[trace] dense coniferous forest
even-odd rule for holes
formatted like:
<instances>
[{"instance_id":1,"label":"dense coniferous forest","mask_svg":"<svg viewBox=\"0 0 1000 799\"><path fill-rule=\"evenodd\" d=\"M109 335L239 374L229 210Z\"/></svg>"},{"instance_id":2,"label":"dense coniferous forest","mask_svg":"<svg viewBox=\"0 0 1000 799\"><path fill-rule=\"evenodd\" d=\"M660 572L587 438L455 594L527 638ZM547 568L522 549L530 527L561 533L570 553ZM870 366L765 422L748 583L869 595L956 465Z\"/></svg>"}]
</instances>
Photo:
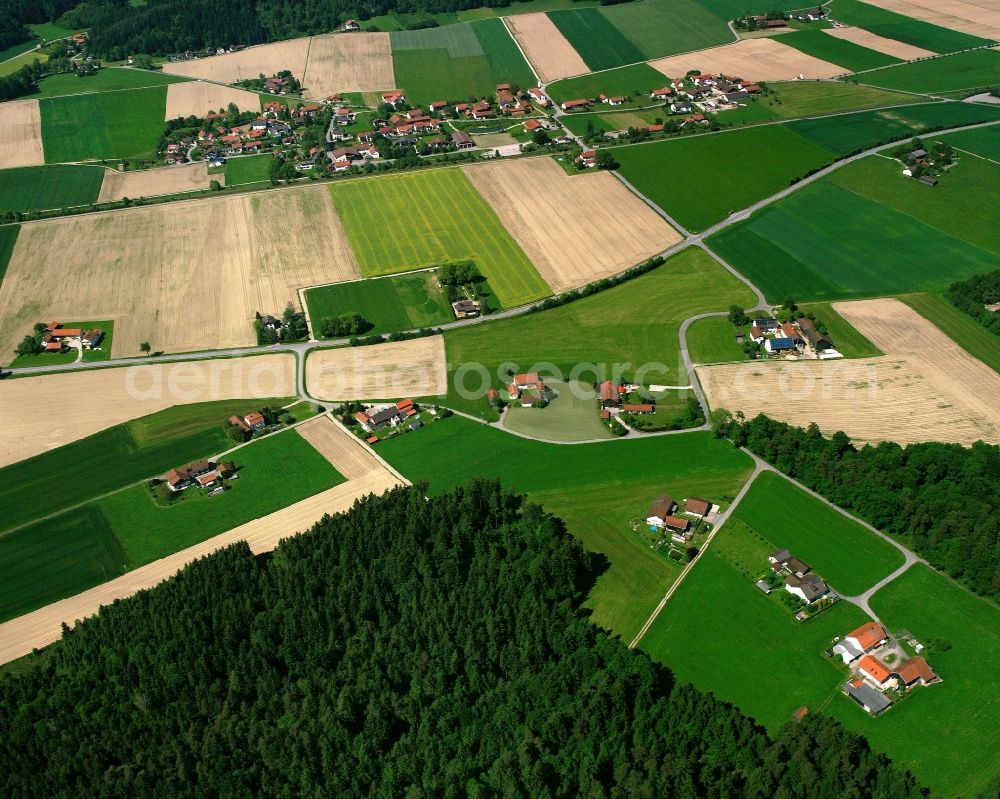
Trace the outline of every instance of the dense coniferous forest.
<instances>
[{"instance_id":1,"label":"dense coniferous forest","mask_svg":"<svg viewBox=\"0 0 1000 799\"><path fill-rule=\"evenodd\" d=\"M789 723L774 741L737 710L689 686L674 685L668 672L592 625L577 608L602 565L552 517L485 481L426 502L420 487L365 500L344 516L325 519L310 532L283 542L269 558L254 558L242 543L193 564L168 583L106 608L29 666L6 671L0 680L0 793L12 797L266 796L271 797L778 797L872 797L894 799L925 795L912 779L833 721L817 716Z\"/></svg>"},{"instance_id":2,"label":"dense coniferous forest","mask_svg":"<svg viewBox=\"0 0 1000 799\"><path fill-rule=\"evenodd\" d=\"M933 442L903 446L888 442L856 449L842 431L826 439L815 424L800 429L761 415L747 422L722 419L715 413L713 423L718 433L730 436L738 446L743 446L839 506L852 511L886 533L890 533L935 566L982 595L996 599L1000 592L1000 447L979 442L968 448L959 445Z\"/></svg>"},{"instance_id":3,"label":"dense coniferous forest","mask_svg":"<svg viewBox=\"0 0 1000 799\"><path fill-rule=\"evenodd\" d=\"M41 23L54 20L61 14L76 4L77 0L4 0L0 7L0 51L20 43L28 41L32 36L27 26L30 23Z\"/></svg>"},{"instance_id":4,"label":"dense coniferous forest","mask_svg":"<svg viewBox=\"0 0 1000 799\"><path fill-rule=\"evenodd\" d=\"M1000 303L1000 269L990 273L976 275L966 280L953 283L949 288L947 294L949 300L958 308L978 321L994 334L1000 335L1000 312L991 311L985 306Z\"/></svg>"}]
</instances>

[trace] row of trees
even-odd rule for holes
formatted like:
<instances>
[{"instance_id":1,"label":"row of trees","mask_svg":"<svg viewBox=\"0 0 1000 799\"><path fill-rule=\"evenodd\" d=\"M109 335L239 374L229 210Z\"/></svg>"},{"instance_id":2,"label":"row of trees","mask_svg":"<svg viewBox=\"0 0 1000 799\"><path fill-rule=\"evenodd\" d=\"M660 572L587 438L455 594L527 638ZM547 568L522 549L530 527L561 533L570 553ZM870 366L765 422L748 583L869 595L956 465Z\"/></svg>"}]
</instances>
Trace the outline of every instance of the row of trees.
<instances>
[{"instance_id":1,"label":"row of trees","mask_svg":"<svg viewBox=\"0 0 1000 799\"><path fill-rule=\"evenodd\" d=\"M948 288L947 297L956 307L976 320L988 330L996 335L1000 335L1000 313L989 309L985 306L1000 303L1000 269L992 272L973 276L966 280L954 283Z\"/></svg>"},{"instance_id":2,"label":"row of trees","mask_svg":"<svg viewBox=\"0 0 1000 799\"><path fill-rule=\"evenodd\" d=\"M0 757L5 795L23 797L137 796L412 797L848 797L903 799L925 795L910 777L836 723L817 715L787 725L774 740L735 708L691 687L675 685L669 672L597 628L576 611L603 565L550 516L485 481L427 500L422 486L361 500L349 514L323 520L308 533L283 541L270 557L254 558L243 542L195 562L166 584L111 605L67 634L46 656L0 676Z\"/></svg>"},{"instance_id":3,"label":"row of trees","mask_svg":"<svg viewBox=\"0 0 1000 799\"><path fill-rule=\"evenodd\" d=\"M850 510L885 532L891 534L937 567L983 596L1000 599L1000 522L995 511L1000 505L1000 447L979 442L970 447L935 442L901 445L890 442L856 448L842 431L826 439L815 424L803 429L761 415L749 421L719 409L711 414L716 435L726 436L841 507Z\"/></svg>"}]
</instances>

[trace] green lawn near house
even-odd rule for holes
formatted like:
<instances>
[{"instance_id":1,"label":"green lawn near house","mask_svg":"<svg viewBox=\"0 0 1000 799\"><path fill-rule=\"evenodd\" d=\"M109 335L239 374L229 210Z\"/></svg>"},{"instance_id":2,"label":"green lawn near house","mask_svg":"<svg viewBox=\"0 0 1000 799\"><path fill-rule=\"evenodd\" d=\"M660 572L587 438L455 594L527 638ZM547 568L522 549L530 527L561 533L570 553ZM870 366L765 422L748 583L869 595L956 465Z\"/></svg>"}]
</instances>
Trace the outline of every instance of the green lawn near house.
<instances>
[{"instance_id":1,"label":"green lawn near house","mask_svg":"<svg viewBox=\"0 0 1000 799\"><path fill-rule=\"evenodd\" d=\"M229 416L268 405L279 406L287 404L290 398L276 398L268 400L229 400L177 406L112 427L95 434L0 469L0 503L5 509L0 532L60 511L195 459L220 452L232 446L222 425ZM52 474L60 475L58 490L51 490Z\"/></svg>"},{"instance_id":2,"label":"green lawn near house","mask_svg":"<svg viewBox=\"0 0 1000 799\"><path fill-rule=\"evenodd\" d=\"M792 47L806 54L842 67L848 72L878 68L900 63L900 59L885 54L830 35L818 29L798 31L774 37L779 43Z\"/></svg>"},{"instance_id":3,"label":"green lawn near house","mask_svg":"<svg viewBox=\"0 0 1000 799\"><path fill-rule=\"evenodd\" d=\"M837 350L846 358L859 358L880 356L884 354L862 334L841 316L833 307L831 303L810 303L799 306L799 314L806 315L810 313L815 314L817 321L825 325L829 336Z\"/></svg>"},{"instance_id":4,"label":"green lawn near house","mask_svg":"<svg viewBox=\"0 0 1000 799\"><path fill-rule=\"evenodd\" d=\"M687 345L693 362L703 364L747 360L741 345L737 344L735 337L736 328L725 316L700 319L690 325L687 332Z\"/></svg>"},{"instance_id":5,"label":"green lawn near house","mask_svg":"<svg viewBox=\"0 0 1000 799\"><path fill-rule=\"evenodd\" d=\"M120 92L109 92L45 99L40 101L42 137L47 163L111 159L151 159L163 130L167 88L161 86Z\"/></svg>"},{"instance_id":6,"label":"green lawn near house","mask_svg":"<svg viewBox=\"0 0 1000 799\"><path fill-rule=\"evenodd\" d=\"M42 63L47 62L48 58L47 54L36 51L29 51L13 57L0 63L0 77L5 77L17 72L37 60Z\"/></svg>"},{"instance_id":7,"label":"green lawn near house","mask_svg":"<svg viewBox=\"0 0 1000 799\"><path fill-rule=\"evenodd\" d=\"M158 71L118 68L105 68L90 76L80 77L73 73L66 73L44 77L39 83L38 98L48 98L62 96L164 86L174 83L189 81L186 77L172 75Z\"/></svg>"},{"instance_id":8,"label":"green lawn near house","mask_svg":"<svg viewBox=\"0 0 1000 799\"><path fill-rule=\"evenodd\" d=\"M946 53L986 45L988 40L914 19L858 0L834 0L827 8L829 14L841 23L863 28L883 37L897 40L938 53Z\"/></svg>"},{"instance_id":9,"label":"green lawn near house","mask_svg":"<svg viewBox=\"0 0 1000 799\"><path fill-rule=\"evenodd\" d=\"M526 440L467 419L453 417L412 435L400 436L378 444L379 453L411 481L428 480L431 497L475 476L498 477L509 487L523 493L565 521L569 530L589 549L606 554L611 566L598 580L585 605L593 611L593 621L628 640L635 634L680 571L680 566L651 550L630 523L645 516L649 503L664 491L675 497L702 496L724 505L738 490L751 471L751 462L744 454L706 432L566 446Z\"/></svg>"},{"instance_id":10,"label":"green lawn near house","mask_svg":"<svg viewBox=\"0 0 1000 799\"><path fill-rule=\"evenodd\" d=\"M990 49L982 49L950 55L944 58L932 59L910 63L903 66L866 73L859 78L865 83L885 88L919 92L948 92L968 90L971 95L977 88L983 90L995 84L1000 70L1000 52Z\"/></svg>"},{"instance_id":11,"label":"green lawn near house","mask_svg":"<svg viewBox=\"0 0 1000 799\"><path fill-rule=\"evenodd\" d=\"M225 183L227 187L257 183L270 182L270 168L275 159L269 154L229 157L224 165Z\"/></svg>"},{"instance_id":12,"label":"green lawn near house","mask_svg":"<svg viewBox=\"0 0 1000 799\"><path fill-rule=\"evenodd\" d=\"M895 209L823 180L811 185L710 238L709 245L758 286L772 302L791 294L800 302L876 296L899 293L941 290L954 281L994 267L998 256Z\"/></svg>"},{"instance_id":13,"label":"green lawn near house","mask_svg":"<svg viewBox=\"0 0 1000 799\"><path fill-rule=\"evenodd\" d=\"M976 321L952 305L945 296L936 293L903 295L898 298L932 323L970 354L1000 373L1000 338L987 330Z\"/></svg>"},{"instance_id":14,"label":"green lawn near house","mask_svg":"<svg viewBox=\"0 0 1000 799\"><path fill-rule=\"evenodd\" d=\"M547 377L584 380L592 383L613 378L617 368L625 378L646 384L680 385L688 382L680 356L678 335L681 321L698 313L727 309L730 303L752 306L754 299L749 289L699 248L691 248L673 257L652 272L564 306L515 318L445 332L449 371L449 403L476 416L488 409L483 395L489 384L501 390L509 377L500 367L507 363L514 372L540 371ZM461 396L463 387L471 398ZM703 291L710 284L712 292Z\"/></svg>"},{"instance_id":15,"label":"green lawn near house","mask_svg":"<svg viewBox=\"0 0 1000 799\"><path fill-rule=\"evenodd\" d=\"M438 265L450 261L473 260L504 307L512 307L541 298L551 293L534 266L503 226L493 211L459 169L442 169L432 171L345 182L330 187L335 205L364 276L378 276Z\"/></svg>"},{"instance_id":16,"label":"green lawn near house","mask_svg":"<svg viewBox=\"0 0 1000 799\"><path fill-rule=\"evenodd\" d=\"M663 74L644 63L557 81L548 86L547 91L552 100L557 103L572 99L596 99L600 94L630 96L638 105L654 105L658 102L649 98L650 91L661 88L669 83ZM598 103L596 109L609 108Z\"/></svg>"},{"instance_id":17,"label":"green lawn near house","mask_svg":"<svg viewBox=\"0 0 1000 799\"><path fill-rule=\"evenodd\" d=\"M422 272L416 274L339 283L307 290L305 296L315 335L319 336L320 321L326 317L335 317L356 311L375 326L368 333L388 333L435 326L454 320L455 316L433 272Z\"/></svg>"},{"instance_id":18,"label":"green lawn near house","mask_svg":"<svg viewBox=\"0 0 1000 799\"><path fill-rule=\"evenodd\" d=\"M557 395L543 408L524 408L513 405L505 411L504 426L508 429L543 440L559 442L612 438L612 434L600 420L600 410L593 384L577 381L566 382L558 381L548 381L545 386Z\"/></svg>"},{"instance_id":19,"label":"green lawn near house","mask_svg":"<svg viewBox=\"0 0 1000 799\"><path fill-rule=\"evenodd\" d=\"M786 187L796 179L835 160L828 150L800 136L784 125L771 125L617 148L613 151L622 175L644 194L690 230L699 231L752 204ZM743 158L749 152L781 153L781 158ZM697 163L698 169L688 168Z\"/></svg>"},{"instance_id":20,"label":"green lawn near house","mask_svg":"<svg viewBox=\"0 0 1000 799\"><path fill-rule=\"evenodd\" d=\"M777 549L786 548L810 565L814 571L828 581L835 590L846 595L860 594L901 566L904 561L902 553L891 544L872 533L857 522L843 515L776 473L763 473L757 479L734 513L734 518L738 518ZM766 572L770 564L762 562L758 571Z\"/></svg>"},{"instance_id":21,"label":"green lawn near house","mask_svg":"<svg viewBox=\"0 0 1000 799\"><path fill-rule=\"evenodd\" d=\"M993 791L1000 762L1000 703L997 699L999 685L995 665L1000 657L1000 609L920 563L874 595L871 601L872 609L893 632L907 631L928 648L923 654L942 680L939 684L914 688L902 702L875 719L840 697L823 710L851 729L866 736L875 748L886 752L898 765L910 769L921 783L928 785L935 794L949 797L986 795ZM950 646L946 649L935 641L946 641Z\"/></svg>"},{"instance_id":22,"label":"green lawn near house","mask_svg":"<svg viewBox=\"0 0 1000 799\"><path fill-rule=\"evenodd\" d=\"M82 165L56 165L52 166L37 166L0 170L0 211L25 212L91 204L96 201L99 195L105 172L103 167Z\"/></svg>"},{"instance_id":23,"label":"green lawn near house","mask_svg":"<svg viewBox=\"0 0 1000 799\"><path fill-rule=\"evenodd\" d=\"M262 517L343 482L345 478L321 455L294 430L269 435L225 456L236 465L239 480L231 481L229 490L215 497L195 488L185 489L173 504L166 506L156 503L147 485L137 485L97 501L98 505L125 551L129 568L135 568L210 538L254 519Z\"/></svg>"}]
</instances>

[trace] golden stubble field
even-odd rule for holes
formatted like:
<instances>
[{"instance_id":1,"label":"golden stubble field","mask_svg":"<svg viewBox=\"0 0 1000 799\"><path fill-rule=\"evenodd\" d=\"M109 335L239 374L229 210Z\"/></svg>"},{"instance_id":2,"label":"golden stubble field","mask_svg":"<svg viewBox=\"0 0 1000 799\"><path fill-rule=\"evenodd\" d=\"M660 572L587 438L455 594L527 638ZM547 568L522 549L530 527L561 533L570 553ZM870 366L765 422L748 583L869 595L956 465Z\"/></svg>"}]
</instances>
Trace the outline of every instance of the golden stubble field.
<instances>
[{"instance_id":1,"label":"golden stubble field","mask_svg":"<svg viewBox=\"0 0 1000 799\"><path fill-rule=\"evenodd\" d=\"M269 354L260 356L145 365L140 361L134 366L56 373L5 381L0 399L0 466L4 466L81 439L112 426L177 405L228 399L261 399L296 395L295 360L292 354Z\"/></svg>"},{"instance_id":2,"label":"golden stubble field","mask_svg":"<svg viewBox=\"0 0 1000 799\"><path fill-rule=\"evenodd\" d=\"M106 170L97 202L115 201L127 197L134 199L144 197L173 194L208 189L210 180L206 161L196 163L128 172L121 172L111 169ZM224 186L224 175L220 173L211 177Z\"/></svg>"},{"instance_id":3,"label":"golden stubble field","mask_svg":"<svg viewBox=\"0 0 1000 799\"><path fill-rule=\"evenodd\" d=\"M202 119L207 113L227 109L229 104L233 103L242 111L259 111L261 107L261 95L253 92L228 86L200 81L168 84L165 116L165 120L171 120L180 117L196 116Z\"/></svg>"},{"instance_id":4,"label":"golden stubble field","mask_svg":"<svg viewBox=\"0 0 1000 799\"><path fill-rule=\"evenodd\" d=\"M39 104L37 100L19 100L0 103L0 130L3 134L0 138L0 169L28 166L43 165L44 161Z\"/></svg>"},{"instance_id":5,"label":"golden stubble field","mask_svg":"<svg viewBox=\"0 0 1000 799\"><path fill-rule=\"evenodd\" d=\"M301 80L305 96L314 99L323 99L337 92L366 92L383 91L396 88L389 33L358 33L332 34L313 37L310 44L304 76Z\"/></svg>"},{"instance_id":6,"label":"golden stubble field","mask_svg":"<svg viewBox=\"0 0 1000 799\"><path fill-rule=\"evenodd\" d=\"M186 61L162 64L165 73L224 83L232 83L258 78L261 73L270 76L282 70L289 70L300 80L305 71L310 39L306 37L268 44L253 46L237 52Z\"/></svg>"},{"instance_id":7,"label":"golden stubble field","mask_svg":"<svg viewBox=\"0 0 1000 799\"><path fill-rule=\"evenodd\" d=\"M54 603L0 625L0 663L8 662L59 639L63 622L73 627L76 621L93 615L103 606L151 587L171 577L182 567L221 548L244 540L255 554L273 550L280 540L307 530L326 515L348 511L358 500L408 483L361 442L327 416L321 416L281 435L300 435L311 443L318 442L317 448L348 481L263 517L253 520L212 538L125 574L72 597Z\"/></svg>"},{"instance_id":8,"label":"golden stubble field","mask_svg":"<svg viewBox=\"0 0 1000 799\"><path fill-rule=\"evenodd\" d=\"M297 288L360 277L357 264L326 188L317 186L124 210L22 225L0 292L0 353L8 361L15 345L39 320L114 320L113 357L138 355L140 342L149 341L155 351L182 352L250 345L256 341L252 325L255 312L280 314L290 301L298 307Z\"/></svg>"},{"instance_id":9,"label":"golden stubble field","mask_svg":"<svg viewBox=\"0 0 1000 799\"><path fill-rule=\"evenodd\" d=\"M809 79L829 78L845 73L845 68L808 55L770 38L740 40L734 43L650 61L650 65L668 77L673 78L683 77L689 70L697 69L710 74L721 73L749 80L768 81L796 79L800 74Z\"/></svg>"},{"instance_id":10,"label":"golden stubble field","mask_svg":"<svg viewBox=\"0 0 1000 799\"><path fill-rule=\"evenodd\" d=\"M911 60L936 55L934 52L909 44L880 36L858 27L824 28L824 33L843 40L904 60Z\"/></svg>"},{"instance_id":11,"label":"golden stubble field","mask_svg":"<svg viewBox=\"0 0 1000 799\"><path fill-rule=\"evenodd\" d=\"M557 293L622 271L680 241L682 237L653 210L634 195L612 174L598 171L569 176L550 158L534 158L462 167L464 173L497 214L504 226L523 249L548 285Z\"/></svg>"},{"instance_id":12,"label":"golden stubble field","mask_svg":"<svg viewBox=\"0 0 1000 799\"><path fill-rule=\"evenodd\" d=\"M978 0L978 2L966 2L962 0L872 0L872 4L913 18L983 38L996 40L1000 38L1000 3L995 0Z\"/></svg>"},{"instance_id":13,"label":"golden stubble field","mask_svg":"<svg viewBox=\"0 0 1000 799\"><path fill-rule=\"evenodd\" d=\"M968 445L978 440L1000 444L1000 375L964 351L936 327L897 299L880 299L834 304L837 311L886 354L882 357L840 361L756 362L700 367L696 371L712 408L724 407L733 412L741 411L749 418L761 413L801 427L815 421L827 435L841 429L857 442L895 441L902 444L934 440Z\"/></svg>"},{"instance_id":14,"label":"golden stubble field","mask_svg":"<svg viewBox=\"0 0 1000 799\"><path fill-rule=\"evenodd\" d=\"M437 395L444 395L447 391L447 370L443 335L438 335L403 341L367 346L317 350L310 353L306 362L306 383L308 395L318 400L333 401L356 399L378 400Z\"/></svg>"},{"instance_id":15,"label":"golden stubble field","mask_svg":"<svg viewBox=\"0 0 1000 799\"><path fill-rule=\"evenodd\" d=\"M581 57L544 12L539 12L507 17L504 20L513 37L521 46L525 54L541 80L546 83L557 79L589 73L589 69Z\"/></svg>"}]
</instances>

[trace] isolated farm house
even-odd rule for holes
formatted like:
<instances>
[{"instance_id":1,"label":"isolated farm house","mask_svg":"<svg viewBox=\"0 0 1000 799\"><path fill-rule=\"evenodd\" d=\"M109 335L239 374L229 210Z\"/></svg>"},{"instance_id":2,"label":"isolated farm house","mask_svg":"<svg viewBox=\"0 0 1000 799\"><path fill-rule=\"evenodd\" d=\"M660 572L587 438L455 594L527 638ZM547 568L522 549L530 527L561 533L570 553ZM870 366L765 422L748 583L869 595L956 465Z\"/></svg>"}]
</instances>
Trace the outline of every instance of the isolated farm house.
<instances>
[{"instance_id":1,"label":"isolated farm house","mask_svg":"<svg viewBox=\"0 0 1000 799\"><path fill-rule=\"evenodd\" d=\"M647 514L646 521L650 526L660 527L664 527L668 518L669 518L676 507L676 504L670 495L664 494L656 497L650 506Z\"/></svg>"}]
</instances>

